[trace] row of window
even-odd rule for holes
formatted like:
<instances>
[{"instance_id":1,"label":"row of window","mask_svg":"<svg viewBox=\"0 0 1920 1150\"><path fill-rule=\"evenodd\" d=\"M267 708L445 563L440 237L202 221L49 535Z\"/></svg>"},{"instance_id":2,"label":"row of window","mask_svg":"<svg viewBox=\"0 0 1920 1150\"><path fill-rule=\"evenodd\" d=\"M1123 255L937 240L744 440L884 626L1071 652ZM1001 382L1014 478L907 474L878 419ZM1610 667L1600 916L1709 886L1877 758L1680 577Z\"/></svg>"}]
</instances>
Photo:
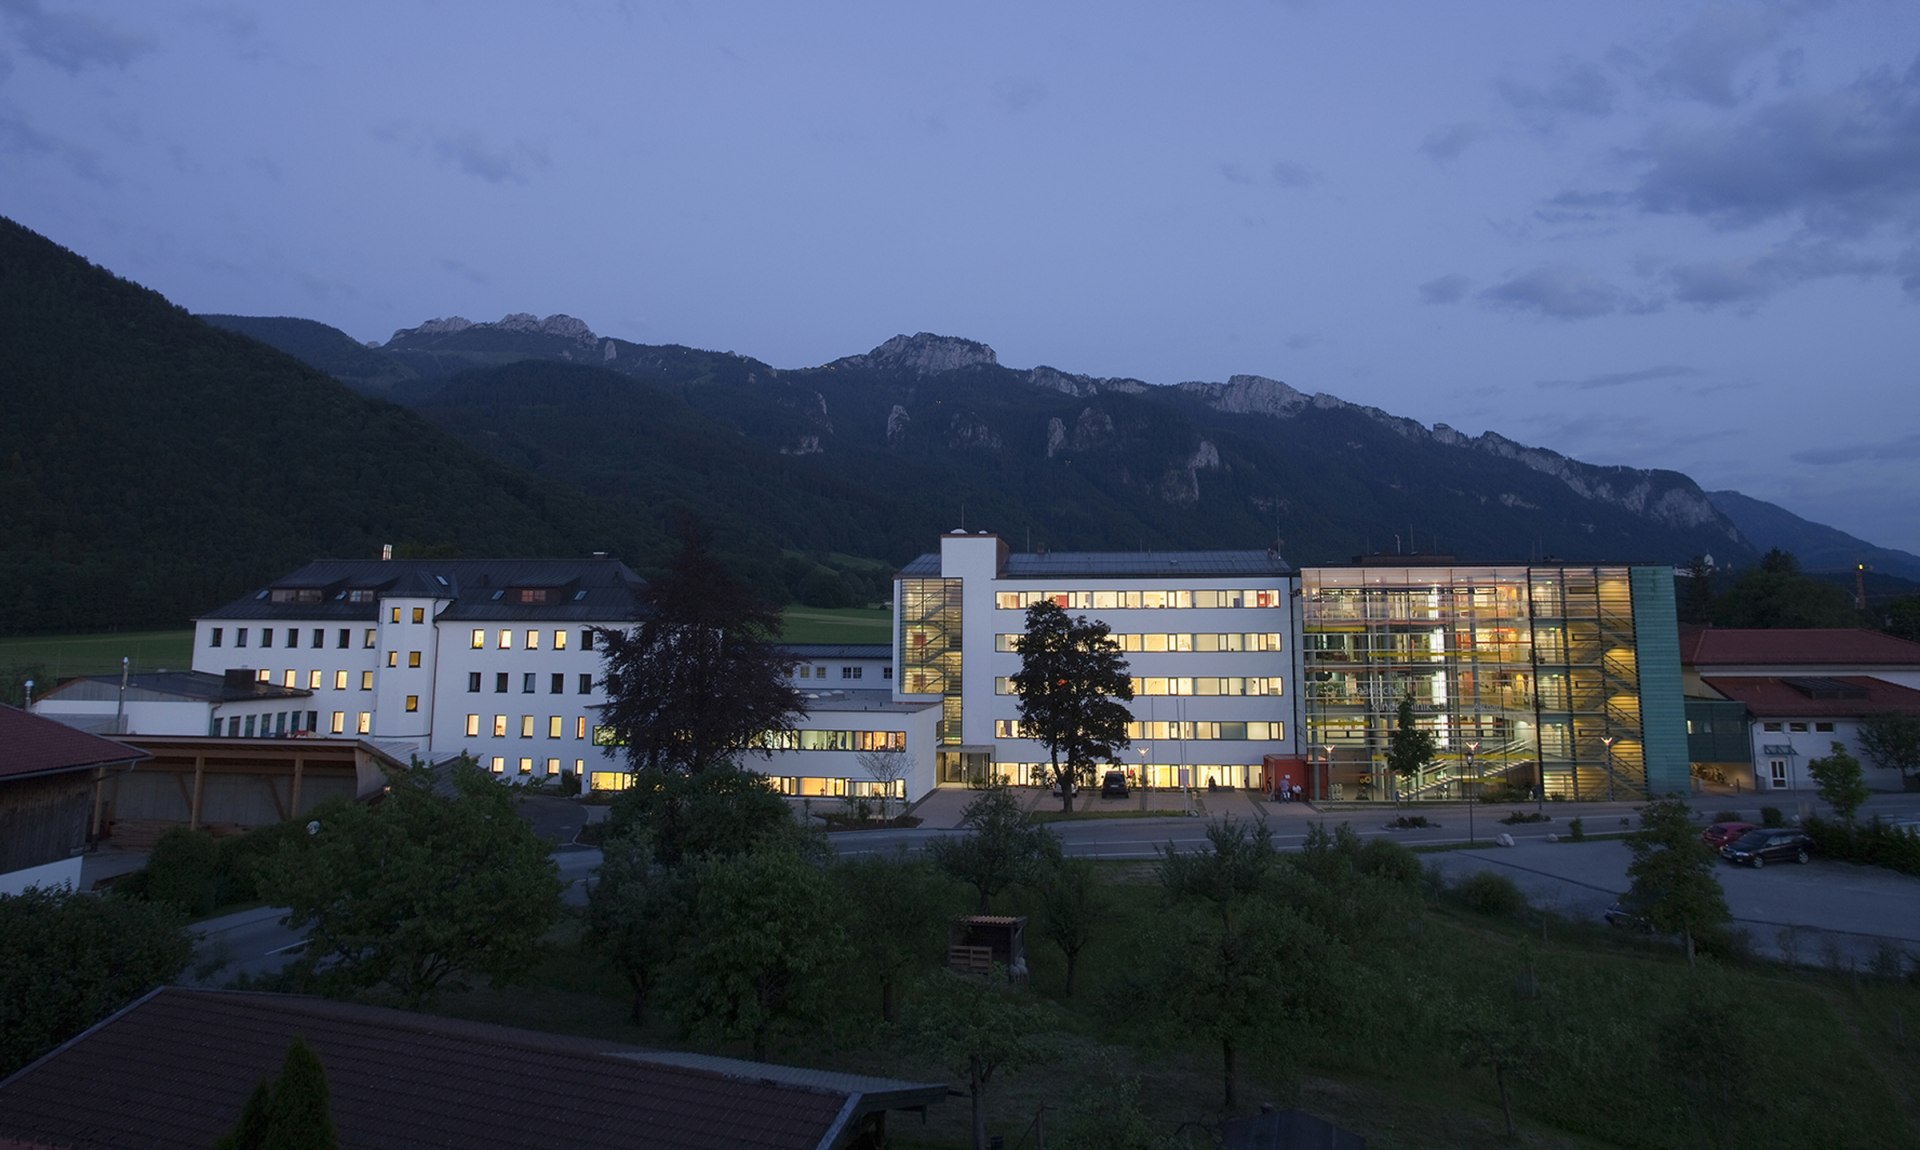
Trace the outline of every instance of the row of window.
<instances>
[{"instance_id":1,"label":"row of window","mask_svg":"<svg viewBox=\"0 0 1920 1150\"><path fill-rule=\"evenodd\" d=\"M1277 608L1287 603L1287 588L1191 590L1003 591L995 594L995 608L1021 611L1043 601L1068 610L1097 610L1183 608Z\"/></svg>"},{"instance_id":2,"label":"row of window","mask_svg":"<svg viewBox=\"0 0 1920 1150\"><path fill-rule=\"evenodd\" d=\"M1127 736L1134 742L1146 740L1220 740L1275 741L1284 739L1284 723L1279 721L1136 721L1127 724ZM1024 733L1021 720L1001 719L995 721L995 738L1000 739L1013 739L1034 737Z\"/></svg>"},{"instance_id":3,"label":"row of window","mask_svg":"<svg viewBox=\"0 0 1920 1150\"><path fill-rule=\"evenodd\" d=\"M802 663L796 669L793 676L798 679L828 679L830 668L826 666L816 666ZM840 680L859 680L863 678L864 667L856 665L843 665L840 669ZM892 666L883 666L881 670L882 680L892 679Z\"/></svg>"},{"instance_id":4,"label":"row of window","mask_svg":"<svg viewBox=\"0 0 1920 1150\"><path fill-rule=\"evenodd\" d=\"M425 608L418 606L411 608L411 624L423 624L425 620ZM390 622L396 624L402 623L402 607L395 606L390 608Z\"/></svg>"},{"instance_id":5,"label":"row of window","mask_svg":"<svg viewBox=\"0 0 1920 1150\"><path fill-rule=\"evenodd\" d=\"M565 694L568 674L560 672L554 672L547 675L549 694ZM576 694L589 694L593 693L594 677L589 671L575 674ZM520 693L528 694L536 693L540 676L534 672L525 672L520 675ZM494 672L493 677L493 693L509 693L512 676L507 672ZM481 692L483 681L483 672L468 672L467 691L471 693Z\"/></svg>"},{"instance_id":6,"label":"row of window","mask_svg":"<svg viewBox=\"0 0 1920 1150\"><path fill-rule=\"evenodd\" d=\"M258 715L228 716L223 720L219 715L212 718L209 733L211 737L221 737L224 724L226 737L276 737L290 734L311 733L317 729L319 713L315 711L292 711Z\"/></svg>"},{"instance_id":7,"label":"row of window","mask_svg":"<svg viewBox=\"0 0 1920 1150\"><path fill-rule=\"evenodd\" d=\"M1281 634L1274 632L1250 633L1148 633L1114 632L1108 637L1120 650L1131 653L1244 652L1276 652L1281 650ZM995 635L995 651L1016 652L1015 642L1022 637L1020 633L1004 633Z\"/></svg>"},{"instance_id":8,"label":"row of window","mask_svg":"<svg viewBox=\"0 0 1920 1150\"><path fill-rule=\"evenodd\" d=\"M1785 729L1791 732L1804 733L1809 730L1809 724L1805 721L1785 722ZM1819 721L1812 724L1813 731L1823 733L1832 733L1835 725L1829 721ZM1783 728L1782 722L1776 721L1767 721L1762 724L1763 732L1781 732ZM1691 722L1689 729L1691 734Z\"/></svg>"},{"instance_id":9,"label":"row of window","mask_svg":"<svg viewBox=\"0 0 1920 1150\"><path fill-rule=\"evenodd\" d=\"M1257 696L1282 694L1282 676L1225 677L1150 677L1131 678L1134 696ZM1017 695L1011 677L995 677L995 693L999 695Z\"/></svg>"},{"instance_id":10,"label":"row of window","mask_svg":"<svg viewBox=\"0 0 1920 1150\"><path fill-rule=\"evenodd\" d=\"M564 739L567 725L565 717L557 715L547 716L546 737L550 739ZM509 716L504 714L494 714L491 723L491 735L495 738L507 738L509 729ZM536 715L520 715L518 727L520 738L535 738ZM468 737L480 737L482 733L482 715L470 713L466 717L465 732ZM576 716L573 720L573 738L577 740L585 739L589 733L585 716Z\"/></svg>"},{"instance_id":11,"label":"row of window","mask_svg":"<svg viewBox=\"0 0 1920 1150\"><path fill-rule=\"evenodd\" d=\"M542 773L549 777L559 776L563 771L562 760L556 757L549 757L544 760ZM506 774L507 760L504 756L492 756L488 763L490 771L495 774ZM531 757L518 757L518 774L530 775L535 773L535 759ZM582 759L574 759L572 765L572 773L578 775L584 772L586 762ZM625 778L625 772L596 772L593 777L597 780L606 774L616 773ZM593 789L601 789L596 781Z\"/></svg>"},{"instance_id":12,"label":"row of window","mask_svg":"<svg viewBox=\"0 0 1920 1150\"><path fill-rule=\"evenodd\" d=\"M509 650L515 647L515 630L511 628L499 628L493 637L496 649ZM542 644L542 630L535 628L525 629L521 645L524 650L539 650ZM557 651L567 650L569 645L569 632L564 629L553 629L551 633L550 648ZM484 628L473 628L470 637L470 648L481 649L488 647L489 631ZM581 628L580 633L580 649L590 651L595 649L595 631L590 628Z\"/></svg>"},{"instance_id":13,"label":"row of window","mask_svg":"<svg viewBox=\"0 0 1920 1150\"><path fill-rule=\"evenodd\" d=\"M770 789L781 795L806 797L878 798L884 796L899 799L906 798L906 780L894 780L890 785L867 779L855 779L809 776L768 776L764 781ZM587 782L592 791L619 791L631 786L631 775L624 771L594 771Z\"/></svg>"},{"instance_id":14,"label":"row of window","mask_svg":"<svg viewBox=\"0 0 1920 1150\"><path fill-rule=\"evenodd\" d=\"M905 731L896 731L802 729L763 736L756 745L769 750L827 751L903 751L905 747Z\"/></svg>"},{"instance_id":15,"label":"row of window","mask_svg":"<svg viewBox=\"0 0 1920 1150\"><path fill-rule=\"evenodd\" d=\"M263 626L259 631L259 647L270 648L275 645L276 628ZM285 627L283 646L290 648L299 647L301 627ZM209 631L209 646L215 648L223 647L225 639L225 627L214 626ZM327 628L316 627L311 629L310 648L324 648ZM350 649L353 628L338 628L336 646L340 649ZM233 647L244 648L249 645L250 628L236 627ZM377 628L365 628L362 637L362 648L373 648L377 646Z\"/></svg>"}]
</instances>

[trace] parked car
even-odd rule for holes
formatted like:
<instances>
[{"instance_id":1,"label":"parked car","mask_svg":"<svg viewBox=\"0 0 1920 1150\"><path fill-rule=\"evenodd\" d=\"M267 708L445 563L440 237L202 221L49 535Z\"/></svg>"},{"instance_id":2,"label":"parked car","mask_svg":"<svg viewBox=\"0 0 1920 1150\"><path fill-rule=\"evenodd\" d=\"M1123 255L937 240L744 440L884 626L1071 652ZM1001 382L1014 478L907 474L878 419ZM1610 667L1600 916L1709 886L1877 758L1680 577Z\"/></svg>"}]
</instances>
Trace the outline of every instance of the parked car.
<instances>
[{"instance_id":1,"label":"parked car","mask_svg":"<svg viewBox=\"0 0 1920 1150\"><path fill-rule=\"evenodd\" d=\"M1881 821L1881 825L1884 829L1891 830L1912 837L1920 837L1920 818L1902 816Z\"/></svg>"},{"instance_id":2,"label":"parked car","mask_svg":"<svg viewBox=\"0 0 1920 1150\"><path fill-rule=\"evenodd\" d=\"M1129 793L1125 774L1117 770L1111 770L1104 773L1100 792L1101 798L1127 798Z\"/></svg>"},{"instance_id":3,"label":"parked car","mask_svg":"<svg viewBox=\"0 0 1920 1150\"><path fill-rule=\"evenodd\" d=\"M1761 868L1768 861L1794 861L1804 864L1809 861L1812 841L1805 832L1788 828L1759 828L1750 831L1721 848L1720 854L1730 862Z\"/></svg>"},{"instance_id":4,"label":"parked car","mask_svg":"<svg viewBox=\"0 0 1920 1150\"><path fill-rule=\"evenodd\" d=\"M1701 840L1712 849L1716 851L1748 832L1757 828L1757 824L1739 821L1713 822L1701 832Z\"/></svg>"},{"instance_id":5,"label":"parked car","mask_svg":"<svg viewBox=\"0 0 1920 1150\"><path fill-rule=\"evenodd\" d=\"M1060 780L1056 779L1052 784L1051 793L1054 797L1062 797L1062 784ZM1078 794L1078 787L1072 783L1067 783L1067 790L1069 794Z\"/></svg>"}]
</instances>

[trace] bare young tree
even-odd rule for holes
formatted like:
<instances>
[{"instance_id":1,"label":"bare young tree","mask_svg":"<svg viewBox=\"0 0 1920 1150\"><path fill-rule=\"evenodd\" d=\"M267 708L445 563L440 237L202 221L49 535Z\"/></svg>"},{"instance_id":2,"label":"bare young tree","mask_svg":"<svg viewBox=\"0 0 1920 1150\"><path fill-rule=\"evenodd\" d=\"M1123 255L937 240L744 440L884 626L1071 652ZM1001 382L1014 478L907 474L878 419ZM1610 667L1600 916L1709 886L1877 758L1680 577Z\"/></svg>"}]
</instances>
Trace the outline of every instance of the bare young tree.
<instances>
[{"instance_id":1,"label":"bare young tree","mask_svg":"<svg viewBox=\"0 0 1920 1150\"><path fill-rule=\"evenodd\" d=\"M912 773L916 764L911 752L903 748L887 748L859 752L855 758L859 766L877 785L879 817L884 823L889 817L889 806L897 783Z\"/></svg>"}]
</instances>

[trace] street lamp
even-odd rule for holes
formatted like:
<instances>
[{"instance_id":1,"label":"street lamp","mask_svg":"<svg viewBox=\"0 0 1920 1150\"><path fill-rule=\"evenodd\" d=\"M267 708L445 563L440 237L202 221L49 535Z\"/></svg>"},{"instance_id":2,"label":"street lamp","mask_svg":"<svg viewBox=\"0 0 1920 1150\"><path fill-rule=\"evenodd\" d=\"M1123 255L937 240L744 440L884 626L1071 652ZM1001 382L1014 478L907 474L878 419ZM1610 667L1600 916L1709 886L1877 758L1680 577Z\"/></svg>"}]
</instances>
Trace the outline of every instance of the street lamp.
<instances>
[{"instance_id":1,"label":"street lamp","mask_svg":"<svg viewBox=\"0 0 1920 1150\"><path fill-rule=\"evenodd\" d=\"M1609 801L1614 801L1614 767L1612 753L1612 748L1618 737L1610 734L1600 737L1606 752Z\"/></svg>"},{"instance_id":2,"label":"street lamp","mask_svg":"<svg viewBox=\"0 0 1920 1150\"><path fill-rule=\"evenodd\" d=\"M1467 785L1471 787L1467 792L1469 813L1470 843L1476 841L1474 810L1477 800L1477 784L1478 778L1475 768L1475 760L1480 744L1476 739L1464 744L1466 759L1467 774L1473 781Z\"/></svg>"}]
</instances>

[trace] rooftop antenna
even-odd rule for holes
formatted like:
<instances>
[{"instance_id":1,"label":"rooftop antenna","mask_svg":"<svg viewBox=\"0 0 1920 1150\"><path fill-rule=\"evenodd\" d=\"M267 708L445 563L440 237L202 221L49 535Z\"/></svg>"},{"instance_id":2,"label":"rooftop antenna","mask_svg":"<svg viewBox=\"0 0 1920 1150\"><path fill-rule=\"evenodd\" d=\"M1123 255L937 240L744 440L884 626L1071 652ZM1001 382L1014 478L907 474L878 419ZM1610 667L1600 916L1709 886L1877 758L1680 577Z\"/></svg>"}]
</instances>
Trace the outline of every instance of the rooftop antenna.
<instances>
[{"instance_id":1,"label":"rooftop antenna","mask_svg":"<svg viewBox=\"0 0 1920 1150\"><path fill-rule=\"evenodd\" d=\"M29 678L24 681L25 695L25 709L30 711L32 707L32 693L35 683L33 679Z\"/></svg>"},{"instance_id":2,"label":"rooftop antenna","mask_svg":"<svg viewBox=\"0 0 1920 1150\"><path fill-rule=\"evenodd\" d=\"M116 712L115 734L126 734L124 719L125 704L130 666L130 659L124 655L121 660L122 666L122 674L119 686L118 701Z\"/></svg>"}]
</instances>

